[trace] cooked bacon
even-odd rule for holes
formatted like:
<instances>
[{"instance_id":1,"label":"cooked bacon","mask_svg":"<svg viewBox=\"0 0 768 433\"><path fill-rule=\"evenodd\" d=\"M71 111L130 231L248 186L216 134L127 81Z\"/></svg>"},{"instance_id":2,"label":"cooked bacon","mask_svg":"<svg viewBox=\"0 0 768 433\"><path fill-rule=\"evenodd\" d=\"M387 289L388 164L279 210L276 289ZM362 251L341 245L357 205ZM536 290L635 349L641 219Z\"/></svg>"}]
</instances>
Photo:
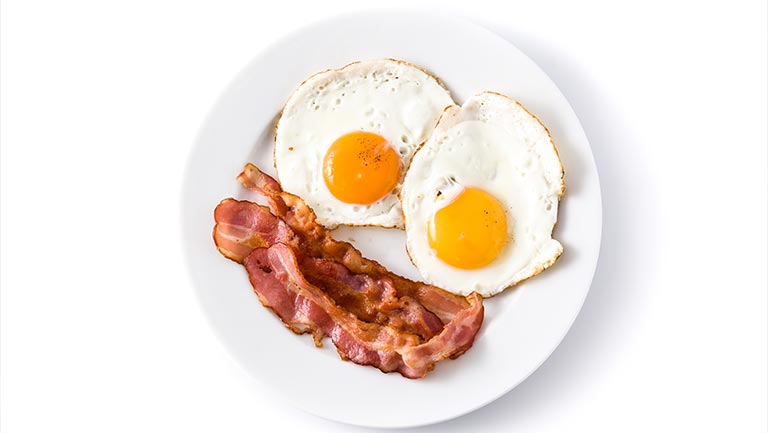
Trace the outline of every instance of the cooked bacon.
<instances>
[{"instance_id":1,"label":"cooked bacon","mask_svg":"<svg viewBox=\"0 0 768 433\"><path fill-rule=\"evenodd\" d=\"M375 276L385 275L391 279L399 296L409 296L438 316L443 323L451 322L456 314L467 308L468 299L432 286L412 281L391 272L375 261L364 258L360 252L347 242L335 240L328 229L316 222L315 214L300 197L283 191L277 181L259 170L255 165L248 163L237 179L246 188L266 198L273 213L291 227L296 235L299 243L297 248L305 254L314 257L328 258L341 263L353 273ZM480 296L474 293L467 297Z\"/></svg>"},{"instance_id":2,"label":"cooked bacon","mask_svg":"<svg viewBox=\"0 0 768 433\"><path fill-rule=\"evenodd\" d=\"M354 274L343 265L332 260L319 258L301 258L300 267L308 280L313 284L324 289L338 303L345 306L363 320L393 327L398 330L415 334L427 341L443 329L443 323L437 316L409 296L398 296L391 278L384 276L373 277L366 274Z\"/></svg>"},{"instance_id":3,"label":"cooked bacon","mask_svg":"<svg viewBox=\"0 0 768 433\"><path fill-rule=\"evenodd\" d=\"M399 331L413 333L426 340L431 338L442 330L443 324L439 317L425 308L410 296L399 296L391 279L385 275L375 278L366 274L353 274L344 265L328 259L310 257L303 254L298 254L300 267L308 280L313 284L323 288L337 304L364 320L390 326ZM230 198L222 201L217 207L214 213L216 224L214 228L214 240L220 252L225 256L240 263L254 248L267 247L279 242L289 245L297 251L302 251L298 245L299 241L297 236L282 220L270 213L269 209L252 202L235 200Z\"/></svg>"},{"instance_id":4,"label":"cooked bacon","mask_svg":"<svg viewBox=\"0 0 768 433\"><path fill-rule=\"evenodd\" d=\"M351 313L341 308L321 289L311 284L304 278L292 249L284 244L277 243L268 248L257 248L246 258L244 263L255 291L263 304L273 310L291 330L298 333L311 332L316 344L320 346L323 336L330 336L341 357L362 365L371 365L385 372L396 371L409 378L420 378L427 374L437 362L447 357L457 355L453 348L464 345L467 339L473 340L476 330L472 321L459 320L448 324L439 335L422 344L417 336L402 332L397 332L393 328L363 321ZM458 314L476 318L482 311L482 299L471 299L469 308Z\"/></svg>"},{"instance_id":5,"label":"cooked bacon","mask_svg":"<svg viewBox=\"0 0 768 433\"><path fill-rule=\"evenodd\" d=\"M214 217L216 223L213 233L214 241L221 254L239 263L255 248L262 247L267 247L278 242L289 243L294 236L293 231L281 220L273 216L268 209L255 203L228 198L224 200L215 208Z\"/></svg>"},{"instance_id":6,"label":"cooked bacon","mask_svg":"<svg viewBox=\"0 0 768 433\"><path fill-rule=\"evenodd\" d=\"M231 259L245 264L253 287L263 304L273 310L289 328L298 333L310 332L319 346L324 336L330 336L342 358L361 364L374 366L385 372L397 371L409 378L423 377L439 361L447 357L455 358L470 348L483 320L482 297L475 292L465 298L429 285L412 281L392 273L376 262L365 258L351 244L333 239L329 230L316 222L314 212L298 197L282 191L279 183L249 163L237 178L243 185L266 199L269 209L251 202L228 199L221 202L215 212L214 240L221 253Z\"/></svg>"}]
</instances>

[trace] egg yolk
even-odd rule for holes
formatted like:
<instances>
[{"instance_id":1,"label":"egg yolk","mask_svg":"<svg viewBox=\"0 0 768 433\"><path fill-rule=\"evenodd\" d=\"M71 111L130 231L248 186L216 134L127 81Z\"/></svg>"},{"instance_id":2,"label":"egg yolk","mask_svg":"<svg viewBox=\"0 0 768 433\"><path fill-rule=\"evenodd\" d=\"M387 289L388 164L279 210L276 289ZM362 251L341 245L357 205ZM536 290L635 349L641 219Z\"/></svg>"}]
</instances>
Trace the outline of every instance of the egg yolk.
<instances>
[{"instance_id":1,"label":"egg yolk","mask_svg":"<svg viewBox=\"0 0 768 433\"><path fill-rule=\"evenodd\" d=\"M497 199L482 189L467 187L453 201L435 212L428 224L428 238L430 246L441 260L452 266L463 269L477 269L490 263L499 255L507 240L507 222L504 209Z\"/></svg>"},{"instance_id":2,"label":"egg yolk","mask_svg":"<svg viewBox=\"0 0 768 433\"><path fill-rule=\"evenodd\" d=\"M367 205L375 202L387 195L396 186L400 176L400 159L398 154L386 139L376 134L362 131L358 131L341 136L331 145L324 158L323 165L323 174L326 185L332 194L338 199L346 203Z\"/></svg>"}]
</instances>

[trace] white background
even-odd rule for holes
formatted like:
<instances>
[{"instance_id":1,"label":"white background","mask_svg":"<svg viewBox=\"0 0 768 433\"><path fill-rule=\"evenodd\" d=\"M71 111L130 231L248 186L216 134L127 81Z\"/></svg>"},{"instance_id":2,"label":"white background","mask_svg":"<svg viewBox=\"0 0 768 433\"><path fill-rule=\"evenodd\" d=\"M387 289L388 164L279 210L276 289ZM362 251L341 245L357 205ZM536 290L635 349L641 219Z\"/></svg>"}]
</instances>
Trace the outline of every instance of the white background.
<instances>
[{"instance_id":1,"label":"white background","mask_svg":"<svg viewBox=\"0 0 768 433\"><path fill-rule=\"evenodd\" d=\"M218 344L197 303L180 250L179 201L184 164L196 133L220 92L257 52L277 38L311 21L361 7L361 1L261 2L83 1L54 2L15 0L1 3L1 168L0 431L5 432L199 431L338 432L373 431L334 423L302 413L259 389ZM447 11L490 27L523 50L551 76L579 115L592 146L601 179L604 207L603 246L593 286L575 326L550 359L530 378L497 402L457 420L414 431L451 432L765 431L768 427L766 229L768 11L764 2L691 3L656 1L616 4L587 1L471 2L421 1L420 10ZM388 6L408 7L414 1L390 0Z\"/></svg>"}]
</instances>

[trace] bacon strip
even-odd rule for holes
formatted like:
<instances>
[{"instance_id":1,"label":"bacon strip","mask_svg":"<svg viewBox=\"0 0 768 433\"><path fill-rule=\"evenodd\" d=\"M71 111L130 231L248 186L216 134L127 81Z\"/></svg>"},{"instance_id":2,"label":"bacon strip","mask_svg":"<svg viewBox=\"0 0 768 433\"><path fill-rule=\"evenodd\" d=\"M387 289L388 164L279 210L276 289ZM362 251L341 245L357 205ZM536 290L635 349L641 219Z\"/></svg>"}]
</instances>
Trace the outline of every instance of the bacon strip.
<instances>
[{"instance_id":1,"label":"bacon strip","mask_svg":"<svg viewBox=\"0 0 768 433\"><path fill-rule=\"evenodd\" d=\"M286 223L296 233L299 250L310 256L331 259L342 264L352 272L358 274L366 274L374 276L385 275L391 279L399 297L406 296L414 299L438 316L443 323L448 323L461 311L468 307L468 299L432 286L412 281L391 272L377 262L363 257L361 253L350 244L333 238L329 230L315 221L315 214L300 197L283 191L277 181L259 170L255 165L248 163L237 179L244 187L266 198L273 213ZM466 298L480 295L473 293Z\"/></svg>"},{"instance_id":2,"label":"bacon strip","mask_svg":"<svg viewBox=\"0 0 768 433\"><path fill-rule=\"evenodd\" d=\"M263 304L273 310L289 328L298 333L311 332L316 344L320 346L323 336L330 336L341 357L362 365L371 365L385 372L396 371L409 378L420 378L427 374L437 362L447 357L458 355L453 349L475 335L472 321L458 320L448 325L438 336L421 345L417 336L396 331L392 328L362 321L349 312L339 307L324 291L308 282L303 276L292 249L286 245L278 243L268 248L257 248L246 258L244 263L255 291ZM470 307L459 314L477 318L477 311L482 312L482 302L470 302Z\"/></svg>"},{"instance_id":3,"label":"bacon strip","mask_svg":"<svg viewBox=\"0 0 768 433\"><path fill-rule=\"evenodd\" d=\"M409 296L398 296L392 280L385 276L373 277L366 274L354 274L341 264L327 259L303 257L300 261L300 267L308 280L314 285L322 288L339 304L344 306L362 320L392 327L403 332L413 333L427 341L443 329L443 324L437 316Z\"/></svg>"},{"instance_id":4,"label":"bacon strip","mask_svg":"<svg viewBox=\"0 0 768 433\"><path fill-rule=\"evenodd\" d=\"M391 279L386 276L375 278L365 274L354 274L341 264L327 259L309 257L299 253L300 266L307 279L315 285L323 288L334 300L337 304L364 320L390 326L399 331L413 333L427 341L443 329L443 323L440 318L409 296L398 296ZM214 214L217 223L214 229L213 236L219 250L225 256L241 264L254 248L268 247L279 242L290 246L300 252L298 236L281 220L270 213L268 209L253 202L241 201L229 198L222 201L217 207Z\"/></svg>"},{"instance_id":5,"label":"bacon strip","mask_svg":"<svg viewBox=\"0 0 768 433\"><path fill-rule=\"evenodd\" d=\"M224 200L215 208L214 217L216 223L213 233L214 241L221 254L241 264L244 259L254 248L267 247L278 242L285 243L292 243L294 236L293 231L281 220L273 216L268 209L255 203L228 198Z\"/></svg>"},{"instance_id":6,"label":"bacon strip","mask_svg":"<svg viewBox=\"0 0 768 433\"><path fill-rule=\"evenodd\" d=\"M398 371L409 377L418 377L422 374L406 365L402 359L401 351L419 344L416 336L396 332L391 328L360 321L351 313L337 306L333 300L325 293L305 280L299 268L292 250L283 244L276 244L266 249L256 249L245 260L245 265L255 291L264 305L270 308L295 332L311 332L316 345L321 345L322 338L327 335L331 337L341 357L363 365L373 365L385 372Z\"/></svg>"},{"instance_id":7,"label":"bacon strip","mask_svg":"<svg viewBox=\"0 0 768 433\"><path fill-rule=\"evenodd\" d=\"M320 346L323 336L330 336L342 358L361 364L374 366L385 372L397 371L409 378L423 377L439 361L447 357L455 358L470 348L483 320L482 297L475 292L465 298L432 286L408 280L390 272L378 263L364 258L351 244L334 240L326 228L316 222L314 212L298 197L282 191L279 183L249 163L238 178L242 185L267 199L269 209L255 203L230 199L222 200L215 212L214 240L220 252L228 258L245 264L253 287L263 304L272 309L291 330L298 333L311 332L316 344Z\"/></svg>"}]
</instances>

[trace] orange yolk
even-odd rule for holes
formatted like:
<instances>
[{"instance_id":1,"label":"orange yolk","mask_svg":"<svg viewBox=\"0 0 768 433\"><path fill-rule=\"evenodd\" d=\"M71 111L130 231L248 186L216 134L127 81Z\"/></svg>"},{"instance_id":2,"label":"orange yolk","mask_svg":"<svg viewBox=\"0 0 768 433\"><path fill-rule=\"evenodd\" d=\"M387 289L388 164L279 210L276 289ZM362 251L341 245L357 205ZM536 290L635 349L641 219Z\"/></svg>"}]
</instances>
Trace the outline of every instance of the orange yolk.
<instances>
[{"instance_id":1,"label":"orange yolk","mask_svg":"<svg viewBox=\"0 0 768 433\"><path fill-rule=\"evenodd\" d=\"M367 205L375 202L387 195L396 186L400 176L400 159L398 153L383 137L369 132L357 131L345 135L337 139L330 147L325 156L323 163L323 174L326 185L332 194L338 199L346 203Z\"/></svg>"},{"instance_id":2,"label":"orange yolk","mask_svg":"<svg viewBox=\"0 0 768 433\"><path fill-rule=\"evenodd\" d=\"M482 267L490 263L499 255L507 240L507 222L503 206L491 195L483 190L470 187L463 190L453 201L437 211L430 220L428 226L428 238L430 246L441 260L448 264L461 269L474 269Z\"/></svg>"}]
</instances>

